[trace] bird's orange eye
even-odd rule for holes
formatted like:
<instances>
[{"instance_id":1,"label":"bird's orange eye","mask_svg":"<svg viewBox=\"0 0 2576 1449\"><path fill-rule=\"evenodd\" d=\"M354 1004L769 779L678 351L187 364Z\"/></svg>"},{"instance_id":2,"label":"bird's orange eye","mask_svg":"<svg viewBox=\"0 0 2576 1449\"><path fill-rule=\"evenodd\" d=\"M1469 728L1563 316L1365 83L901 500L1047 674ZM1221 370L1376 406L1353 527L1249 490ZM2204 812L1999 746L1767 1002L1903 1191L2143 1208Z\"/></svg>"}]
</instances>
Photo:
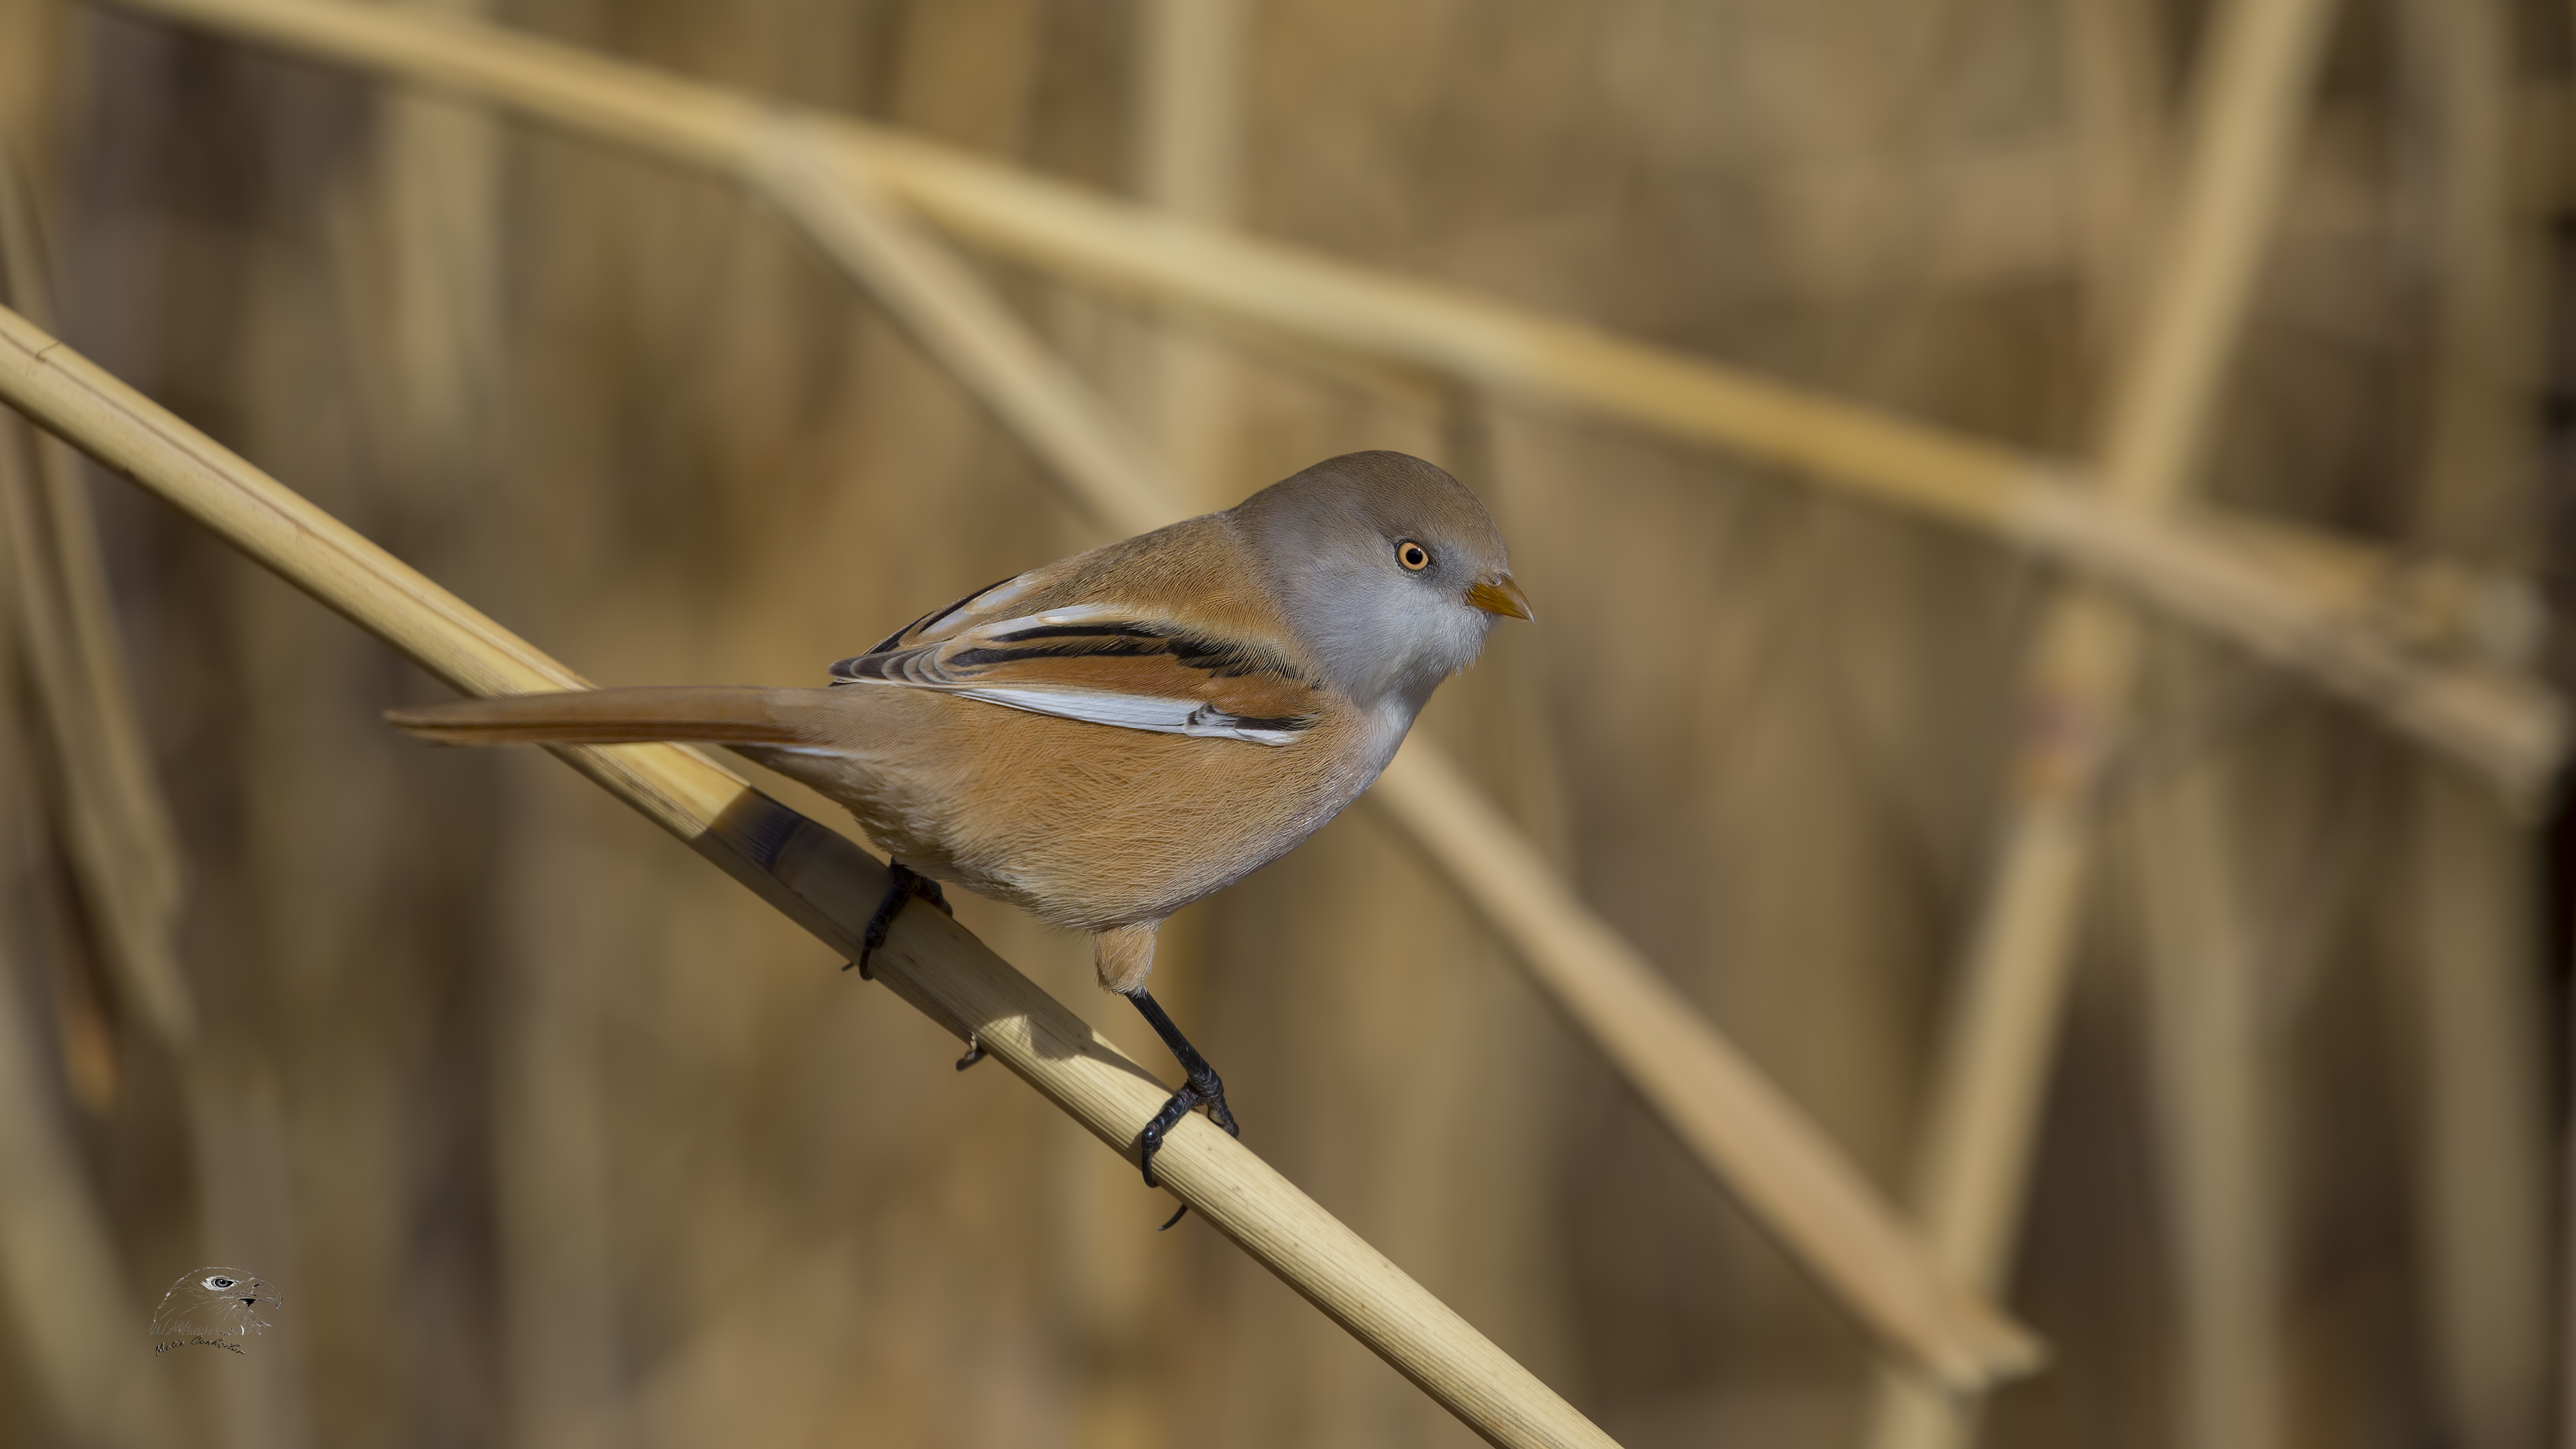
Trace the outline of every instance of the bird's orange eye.
<instances>
[{"instance_id":1,"label":"bird's orange eye","mask_svg":"<svg viewBox=\"0 0 2576 1449\"><path fill-rule=\"evenodd\" d=\"M1428 567L1431 562L1431 555L1419 544L1410 540L1402 540L1396 546L1396 556L1401 566L1409 571L1418 572Z\"/></svg>"}]
</instances>

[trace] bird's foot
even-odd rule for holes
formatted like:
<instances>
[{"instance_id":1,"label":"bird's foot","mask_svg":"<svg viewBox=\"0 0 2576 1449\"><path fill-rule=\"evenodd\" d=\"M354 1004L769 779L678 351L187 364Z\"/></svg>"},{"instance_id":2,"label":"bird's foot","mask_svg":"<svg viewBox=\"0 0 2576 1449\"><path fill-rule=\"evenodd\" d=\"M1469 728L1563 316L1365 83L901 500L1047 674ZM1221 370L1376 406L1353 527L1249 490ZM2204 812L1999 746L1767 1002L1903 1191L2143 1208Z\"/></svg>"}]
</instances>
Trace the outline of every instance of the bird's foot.
<instances>
[{"instance_id":1,"label":"bird's foot","mask_svg":"<svg viewBox=\"0 0 2576 1449\"><path fill-rule=\"evenodd\" d=\"M863 979L874 979L869 963L875 952L884 946L892 925L908 901L915 897L928 901L953 918L954 912L937 882L890 860L888 864L890 881L888 890L863 933L862 950L857 960L849 964L858 970Z\"/></svg>"},{"instance_id":2,"label":"bird's foot","mask_svg":"<svg viewBox=\"0 0 2576 1449\"><path fill-rule=\"evenodd\" d=\"M1185 1085L1173 1093L1139 1135L1140 1165L1147 1187L1161 1187L1152 1166L1167 1134L1191 1111L1204 1105L1212 1122L1237 1139L1241 1135L1227 1104L1221 1079L1147 991L1140 988L1125 993L1177 1058L1185 1073ZM1166 1229L1178 1222L1188 1209L1186 1203L1162 1227Z\"/></svg>"},{"instance_id":3,"label":"bird's foot","mask_svg":"<svg viewBox=\"0 0 2576 1449\"><path fill-rule=\"evenodd\" d=\"M1147 1187L1161 1187L1153 1171L1153 1161L1169 1131L1188 1113L1204 1104L1212 1121L1232 1136L1241 1137L1225 1100L1223 1086L1216 1073L1202 1059L1188 1075L1187 1084L1175 1091L1140 1134L1140 1162Z\"/></svg>"}]
</instances>

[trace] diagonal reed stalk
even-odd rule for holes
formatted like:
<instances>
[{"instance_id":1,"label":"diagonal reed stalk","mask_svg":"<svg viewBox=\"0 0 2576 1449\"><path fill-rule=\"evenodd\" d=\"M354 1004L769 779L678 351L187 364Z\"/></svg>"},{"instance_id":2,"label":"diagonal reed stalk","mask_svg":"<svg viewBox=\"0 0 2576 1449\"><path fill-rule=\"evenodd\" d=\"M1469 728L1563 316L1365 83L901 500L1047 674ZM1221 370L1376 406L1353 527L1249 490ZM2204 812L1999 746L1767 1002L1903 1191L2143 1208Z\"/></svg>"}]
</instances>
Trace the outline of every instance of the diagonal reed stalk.
<instances>
[{"instance_id":1,"label":"diagonal reed stalk","mask_svg":"<svg viewBox=\"0 0 2576 1449\"><path fill-rule=\"evenodd\" d=\"M2104 771L2132 717L2144 646L2138 619L2091 592L2070 589L2054 602L2026 664L2025 724L2002 828L2002 853L1982 901L1932 1085L1916 1165L1916 1204L1945 1263L1981 1286L1999 1288L2009 1267L2099 835L2097 810ZM2192 484L2222 398L2220 393L2329 29L2333 0L2231 0L2213 16L2164 251L2107 406L2101 473L2113 501L2151 515L2171 509ZM2209 1117L2250 1114L2256 1068L2245 1056L2241 943L2226 908L2234 881L2213 878L2224 826L2204 792L2160 803L2152 908L2173 912L2148 933L2159 979L2159 1045L2168 1056L2194 1045L2223 1059L2167 1095L2186 1119L2172 1166L2190 1188L2182 1251L2194 1268L2212 1246L2210 1201L2246 1208L2246 1222L2219 1221L2239 1268L2258 1262L2259 1164L2248 1162L2250 1123ZM1893 1377L1881 1385L1874 1449L1946 1449L1972 1441L1979 1403ZM2256 1447L2269 1437L2268 1382L2250 1385L2223 1364L2194 1388L2227 1379L2226 1410L2194 1418L2189 1441ZM2266 1284L2225 1285L2260 1301Z\"/></svg>"},{"instance_id":2,"label":"diagonal reed stalk","mask_svg":"<svg viewBox=\"0 0 2576 1449\"><path fill-rule=\"evenodd\" d=\"M2568 750L2568 721L2558 696L2525 673L2417 647L2410 636L2430 629L2475 654L2483 618L2522 613L2515 590L2437 569L2420 584L2378 552L2279 524L2217 529L2191 510L2144 511L2082 484L2086 469L1809 394L1684 355L1516 309L1455 289L1389 276L1127 205L869 125L662 74L479 22L338 0L105 0L127 10L205 27L464 93L691 165L735 175L754 165L781 118L803 118L852 166L867 168L895 198L964 238L1064 274L1202 309L1250 328L1412 362L1474 381L1504 397L1585 410L1748 456L1806 479L2018 545L2334 691L2483 774L2512 801L2529 804L2545 789Z\"/></svg>"},{"instance_id":3,"label":"diagonal reed stalk","mask_svg":"<svg viewBox=\"0 0 2576 1449\"><path fill-rule=\"evenodd\" d=\"M1753 1216L1885 1343L1944 1382L1965 1390L2037 1366L2037 1343L1935 1264L1898 1212L1817 1126L1606 922L1587 909L1516 828L1471 785L1434 742L1416 735L1364 798L1398 823L1513 949L1536 983ZM1128 430L1061 357L1050 352L961 261L892 206L863 170L845 166L810 128L783 122L757 154L747 179L878 300L1033 452L1113 536L1155 528L1187 514L1185 487L1145 440Z\"/></svg>"},{"instance_id":4,"label":"diagonal reed stalk","mask_svg":"<svg viewBox=\"0 0 2576 1449\"><path fill-rule=\"evenodd\" d=\"M14 313L0 308L0 400L140 485L460 690L483 695L585 687L581 678ZM1156 1161L1157 1174L1177 1196L1491 1443L1510 1446L1610 1446L1611 1439L1231 1136L1193 1117L1171 1134ZM882 865L845 838L764 796L704 755L674 745L556 748L557 756L690 845L836 951L855 959L861 934L889 880ZM876 966L876 978L961 1040L968 1036L1115 1150L1134 1158L1136 1135L1160 1106L1167 1090L1073 1014L940 912L904 912Z\"/></svg>"}]
</instances>

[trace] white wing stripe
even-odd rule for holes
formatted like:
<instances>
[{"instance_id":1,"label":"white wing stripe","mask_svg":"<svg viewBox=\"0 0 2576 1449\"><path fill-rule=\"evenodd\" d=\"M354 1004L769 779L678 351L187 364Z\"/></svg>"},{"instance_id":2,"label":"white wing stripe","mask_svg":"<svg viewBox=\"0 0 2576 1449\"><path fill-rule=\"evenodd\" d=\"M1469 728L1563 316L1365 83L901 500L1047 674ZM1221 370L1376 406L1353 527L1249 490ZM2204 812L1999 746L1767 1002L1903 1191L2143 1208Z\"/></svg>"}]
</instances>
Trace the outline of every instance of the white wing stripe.
<instances>
[{"instance_id":1,"label":"white wing stripe","mask_svg":"<svg viewBox=\"0 0 2576 1449\"><path fill-rule=\"evenodd\" d=\"M1133 618L1138 611L1124 606L1107 604L1086 604L1051 610L1042 613L977 625L974 633L977 638L990 639L1032 627L1052 627L1112 620L1126 621ZM953 644L968 642L963 639L942 641Z\"/></svg>"},{"instance_id":2,"label":"white wing stripe","mask_svg":"<svg viewBox=\"0 0 2576 1449\"><path fill-rule=\"evenodd\" d=\"M1090 690L1031 688L973 688L948 691L958 695L1036 713L1137 730L1234 739L1273 746L1291 743L1299 736L1297 731L1248 728L1236 717L1195 701Z\"/></svg>"}]
</instances>

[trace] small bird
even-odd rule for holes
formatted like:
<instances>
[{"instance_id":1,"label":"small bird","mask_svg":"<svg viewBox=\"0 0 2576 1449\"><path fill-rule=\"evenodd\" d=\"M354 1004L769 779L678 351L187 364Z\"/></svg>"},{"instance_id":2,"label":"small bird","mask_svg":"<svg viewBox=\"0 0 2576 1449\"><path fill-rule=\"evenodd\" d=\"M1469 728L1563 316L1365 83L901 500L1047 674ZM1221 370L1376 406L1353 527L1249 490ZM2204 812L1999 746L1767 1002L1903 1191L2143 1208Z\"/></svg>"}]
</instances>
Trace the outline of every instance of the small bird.
<instances>
[{"instance_id":1,"label":"small bird","mask_svg":"<svg viewBox=\"0 0 2576 1449\"><path fill-rule=\"evenodd\" d=\"M983 588L830 667L831 686L628 688L478 699L387 714L391 723L434 741L465 744L685 741L722 744L841 803L893 862L894 885L865 935L860 970L909 897L947 907L936 882L950 882L1092 935L1099 984L1129 999L1173 1052L1187 1078L1139 1137L1146 1184L1165 1134L1195 1106L1237 1136L1221 1080L1146 989L1161 921L1286 853L1353 801L1383 770L1438 683L1476 659L1497 616L1532 618L1496 525L1477 497L1439 467L1401 453L1376 450L1328 459L1222 510L1064 559Z\"/></svg>"}]
</instances>

